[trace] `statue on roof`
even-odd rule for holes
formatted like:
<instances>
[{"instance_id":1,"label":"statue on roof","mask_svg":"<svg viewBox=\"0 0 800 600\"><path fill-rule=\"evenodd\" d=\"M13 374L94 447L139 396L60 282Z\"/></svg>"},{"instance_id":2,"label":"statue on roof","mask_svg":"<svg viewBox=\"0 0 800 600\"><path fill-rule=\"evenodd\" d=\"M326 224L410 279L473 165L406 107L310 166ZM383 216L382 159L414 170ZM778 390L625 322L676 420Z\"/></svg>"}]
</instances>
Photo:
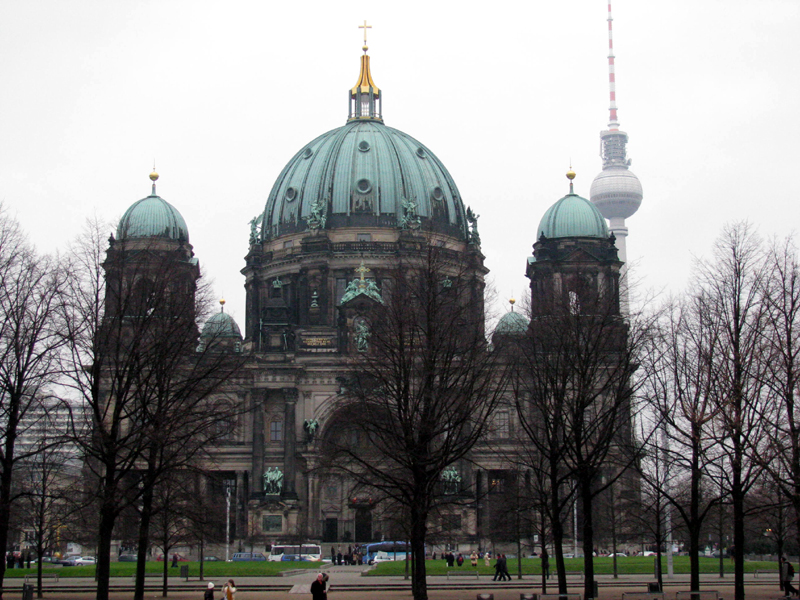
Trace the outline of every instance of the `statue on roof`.
<instances>
[{"instance_id":1,"label":"statue on roof","mask_svg":"<svg viewBox=\"0 0 800 600\"><path fill-rule=\"evenodd\" d=\"M480 215L475 214L469 206L467 210L466 218L470 225L471 229L469 236L469 242L474 244L480 246L481 242L477 226L477 221Z\"/></svg>"},{"instance_id":2,"label":"statue on roof","mask_svg":"<svg viewBox=\"0 0 800 600\"><path fill-rule=\"evenodd\" d=\"M401 200L401 206L403 210L403 213L399 220L398 224L401 229L418 229L421 225L421 219L417 212L417 203L412 199L404 199Z\"/></svg>"},{"instance_id":3,"label":"statue on roof","mask_svg":"<svg viewBox=\"0 0 800 600\"><path fill-rule=\"evenodd\" d=\"M305 218L308 228L315 233L318 229L324 229L327 219L327 213L328 199L318 198L313 201L310 207L310 215Z\"/></svg>"},{"instance_id":4,"label":"statue on roof","mask_svg":"<svg viewBox=\"0 0 800 600\"><path fill-rule=\"evenodd\" d=\"M259 243L262 241L261 235L262 231L261 232L262 227L261 226L264 215L264 211L261 214L255 217L249 222L250 226L250 237L249 242L251 245Z\"/></svg>"}]
</instances>

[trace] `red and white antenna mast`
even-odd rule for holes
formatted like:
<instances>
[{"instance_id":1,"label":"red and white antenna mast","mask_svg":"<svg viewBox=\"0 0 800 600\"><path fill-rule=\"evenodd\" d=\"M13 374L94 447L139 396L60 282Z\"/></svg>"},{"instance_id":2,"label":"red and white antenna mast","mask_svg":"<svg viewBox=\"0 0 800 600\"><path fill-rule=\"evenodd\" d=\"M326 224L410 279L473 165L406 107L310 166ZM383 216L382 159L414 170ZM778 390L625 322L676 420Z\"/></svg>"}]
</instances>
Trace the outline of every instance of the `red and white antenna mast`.
<instances>
[{"instance_id":1,"label":"red and white antenna mast","mask_svg":"<svg viewBox=\"0 0 800 600\"><path fill-rule=\"evenodd\" d=\"M608 25L609 50L608 57L609 71L610 113L609 130L617 130L619 126L617 114L616 98L615 79L615 58L613 46L613 30L612 26L613 20L610 0L608 1L608 15L607 19Z\"/></svg>"}]
</instances>

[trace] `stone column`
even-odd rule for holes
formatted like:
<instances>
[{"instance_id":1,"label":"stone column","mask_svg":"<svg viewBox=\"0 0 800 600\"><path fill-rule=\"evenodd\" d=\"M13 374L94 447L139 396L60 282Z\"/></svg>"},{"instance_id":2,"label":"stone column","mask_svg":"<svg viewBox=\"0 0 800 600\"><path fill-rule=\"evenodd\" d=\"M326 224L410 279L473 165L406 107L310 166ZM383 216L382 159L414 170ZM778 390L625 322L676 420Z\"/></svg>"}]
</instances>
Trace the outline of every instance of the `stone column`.
<instances>
[{"instance_id":1,"label":"stone column","mask_svg":"<svg viewBox=\"0 0 800 600\"><path fill-rule=\"evenodd\" d=\"M297 443L296 436L296 405L298 397L298 390L295 388L283 388L283 393L285 406L284 421L284 460L282 497L288 499L297 499L298 497L296 490L296 447Z\"/></svg>"},{"instance_id":2,"label":"stone column","mask_svg":"<svg viewBox=\"0 0 800 600\"><path fill-rule=\"evenodd\" d=\"M259 496L263 489L264 449L265 444L264 435L264 407L267 392L262 390L252 390L253 406L252 415L253 423L252 449L253 447L251 471L252 476L250 497Z\"/></svg>"}]
</instances>

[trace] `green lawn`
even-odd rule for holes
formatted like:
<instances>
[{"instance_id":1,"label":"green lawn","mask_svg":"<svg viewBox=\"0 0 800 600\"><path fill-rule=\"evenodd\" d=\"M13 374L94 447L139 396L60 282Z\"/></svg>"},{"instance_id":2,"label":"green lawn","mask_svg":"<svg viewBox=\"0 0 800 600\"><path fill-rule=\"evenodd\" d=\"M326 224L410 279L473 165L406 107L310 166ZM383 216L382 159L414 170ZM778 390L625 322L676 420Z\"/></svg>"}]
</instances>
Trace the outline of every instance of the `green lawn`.
<instances>
[{"instance_id":1,"label":"green lawn","mask_svg":"<svg viewBox=\"0 0 800 600\"><path fill-rule=\"evenodd\" d=\"M300 568L319 571L321 563L305 562L301 561L297 562L250 561L234 562L214 561L204 563L204 576L211 579L218 578L254 577L273 577L286 570ZM95 566L91 565L68 567L44 565L43 572L57 572L60 577L93 577L95 572ZM112 577L132 577L136 569L136 562L112 562L110 571ZM36 574L36 569L32 564L32 569L10 569L6 571L5 577L22 577ZM163 562L149 561L146 565L146 573L163 573ZM199 562L182 562L178 565L189 565L189 575L196 578L199 574ZM169 577L179 577L180 569L169 567Z\"/></svg>"},{"instance_id":2,"label":"green lawn","mask_svg":"<svg viewBox=\"0 0 800 600\"><path fill-rule=\"evenodd\" d=\"M319 570L322 563L302 562L219 562L204 563L204 576L210 579L245 577L273 577L285 570L299 568ZM619 574L653 574L654 557L619 557L617 561ZM95 566L56 567L45 566L43 572L58 572L61 577L94 577ZM405 572L405 561L392 561L382 563L370 571L370 575L402 576ZM130 577L135 573L136 562L111 562L111 577ZM427 560L426 566L428 575L445 575L448 569L444 560ZM599 557L594 560L596 574L613 574L612 558ZM745 561L745 572L752 572L758 569L778 569L777 562ZM700 558L701 573L719 573L719 559ZM540 559L523 559L523 573L527 575L540 574ZM689 573L689 558L684 555L673 559L675 573ZM6 577L22 577L35 574L37 569L15 569L6 570ZM583 559L565 559L565 570L570 571L582 571ZM164 563L152 561L147 563L146 572L151 573L162 573ZM183 562L179 565L189 565L189 575L196 578L199 574L199 562ZM494 575L493 561L491 567L486 567L482 558L477 569L484 575ZM508 570L512 575L517 573L517 559L508 559ZM468 559L462 567L453 567L454 571L473 572ZM733 573L733 563L727 558L724 563L726 573ZM169 568L170 577L179 577L179 568ZM555 559L551 557L551 574L555 574ZM666 556L662 564L666 571Z\"/></svg>"},{"instance_id":3,"label":"green lawn","mask_svg":"<svg viewBox=\"0 0 800 600\"><path fill-rule=\"evenodd\" d=\"M654 570L654 557L618 557L617 562L619 574L652 574ZM380 563L369 575L402 576L405 572L405 561L391 561ZM613 558L597 557L594 561L595 574L613 574ZM445 575L448 569L444 560L426 561L426 570L429 575ZM701 557L700 562L700 573L719 573L719 559ZM523 574L541 574L541 561L537 558L522 559ZM752 572L758 569L778 569L777 562L755 561L746 561L744 565L745 572ZM674 573L689 573L689 557L676 555L673 559ZM583 558L577 559L565 559L565 571L583 571ZM484 575L494 575L494 559L491 567L486 567L482 558L479 562L478 571ZM517 559L508 559L508 569L511 574L517 574ZM454 571L473 572L468 559L462 567L453 567ZM725 573L733 573L733 563L727 558L724 563ZM551 556L551 578L555 573L555 559ZM663 557L662 563L663 571L666 572L666 557Z\"/></svg>"}]
</instances>

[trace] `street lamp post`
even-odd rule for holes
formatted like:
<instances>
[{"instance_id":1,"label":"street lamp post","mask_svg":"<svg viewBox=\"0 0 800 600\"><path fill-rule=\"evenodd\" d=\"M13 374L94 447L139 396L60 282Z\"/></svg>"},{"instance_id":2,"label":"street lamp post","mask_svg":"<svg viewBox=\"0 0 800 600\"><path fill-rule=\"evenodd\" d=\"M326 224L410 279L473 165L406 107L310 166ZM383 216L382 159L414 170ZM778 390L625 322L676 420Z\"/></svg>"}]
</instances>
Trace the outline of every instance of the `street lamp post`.
<instances>
[{"instance_id":1,"label":"street lamp post","mask_svg":"<svg viewBox=\"0 0 800 600\"><path fill-rule=\"evenodd\" d=\"M225 491L226 497L226 563L229 559L230 539L230 520L231 498L231 485L230 481L226 481Z\"/></svg>"}]
</instances>

